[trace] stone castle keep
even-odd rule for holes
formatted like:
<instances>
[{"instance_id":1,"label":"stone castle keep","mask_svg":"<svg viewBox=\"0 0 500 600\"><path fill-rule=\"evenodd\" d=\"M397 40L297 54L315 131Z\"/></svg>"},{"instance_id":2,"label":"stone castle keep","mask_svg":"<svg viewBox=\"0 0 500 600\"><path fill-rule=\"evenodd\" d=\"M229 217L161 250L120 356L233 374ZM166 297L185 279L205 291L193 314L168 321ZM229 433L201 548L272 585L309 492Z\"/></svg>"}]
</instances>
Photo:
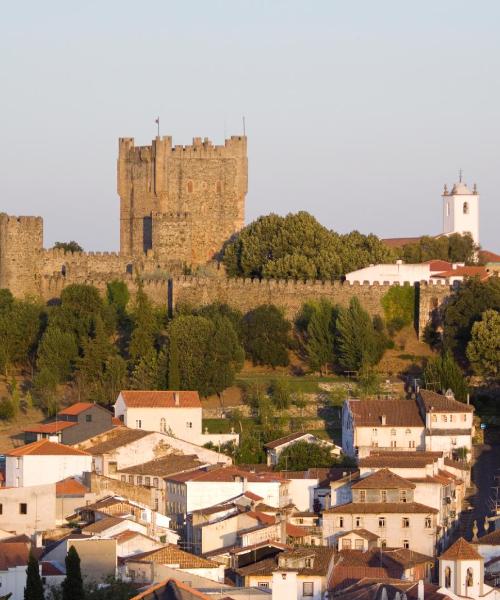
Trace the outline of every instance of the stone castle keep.
<instances>
[{"instance_id":1,"label":"stone castle keep","mask_svg":"<svg viewBox=\"0 0 500 600\"><path fill-rule=\"evenodd\" d=\"M226 278L222 273L196 277L178 275L184 267L195 267L209 263L217 256L226 241L243 227L248 175L246 136L233 136L222 146L214 146L208 139L195 138L191 146L172 146L171 137L157 137L150 146L135 146L133 138L120 138L117 174L117 185L120 198L120 253L83 252L73 253L58 249L43 249L43 221L41 217L18 217L0 214L0 288L9 288L16 297L35 296L48 301L59 296L63 288L74 283L88 283L104 292L108 282L114 279L124 280L133 293L139 276L146 292L155 303L173 311L178 303L197 305L218 301L227 303L243 311L247 311L261 304L272 303L282 307L289 318L296 316L304 301L323 297L345 306L353 296L357 296L370 314L382 314L381 299L390 286L381 282L375 285L328 282L263 281ZM416 323L421 333L433 310L441 305L450 293L450 286L420 284L417 295Z\"/></svg>"}]
</instances>

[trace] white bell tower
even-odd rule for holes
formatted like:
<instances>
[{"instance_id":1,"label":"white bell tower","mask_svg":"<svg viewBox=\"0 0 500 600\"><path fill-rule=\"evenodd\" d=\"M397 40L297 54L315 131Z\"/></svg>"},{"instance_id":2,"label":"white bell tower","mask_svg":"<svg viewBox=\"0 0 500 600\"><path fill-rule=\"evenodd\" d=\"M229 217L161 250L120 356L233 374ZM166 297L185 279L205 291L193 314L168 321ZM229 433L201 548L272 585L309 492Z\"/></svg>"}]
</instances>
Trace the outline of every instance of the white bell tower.
<instances>
[{"instance_id":1,"label":"white bell tower","mask_svg":"<svg viewBox=\"0 0 500 600\"><path fill-rule=\"evenodd\" d=\"M476 245L479 245L479 196L476 184L474 184L472 192L462 180L462 172L460 169L459 176L459 182L454 184L450 192L445 184L442 196L443 202L443 234L448 235L455 233L463 234L470 233Z\"/></svg>"}]
</instances>

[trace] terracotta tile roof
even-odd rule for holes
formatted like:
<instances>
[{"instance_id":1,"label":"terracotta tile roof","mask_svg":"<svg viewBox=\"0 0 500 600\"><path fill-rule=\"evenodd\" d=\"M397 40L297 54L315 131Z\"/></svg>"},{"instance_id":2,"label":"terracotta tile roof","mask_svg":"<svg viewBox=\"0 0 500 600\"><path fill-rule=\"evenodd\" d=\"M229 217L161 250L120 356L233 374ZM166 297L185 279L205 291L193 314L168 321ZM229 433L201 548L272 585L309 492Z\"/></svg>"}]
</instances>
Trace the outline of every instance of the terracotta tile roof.
<instances>
[{"instance_id":1,"label":"terracotta tile roof","mask_svg":"<svg viewBox=\"0 0 500 600\"><path fill-rule=\"evenodd\" d=\"M123 425L123 423L119 417L112 417L112 424L115 426L119 427Z\"/></svg>"},{"instance_id":2,"label":"terracotta tile roof","mask_svg":"<svg viewBox=\"0 0 500 600\"><path fill-rule=\"evenodd\" d=\"M242 494L246 497L254 501L264 500L262 499L264 498L250 491L246 491Z\"/></svg>"},{"instance_id":3,"label":"terracotta tile roof","mask_svg":"<svg viewBox=\"0 0 500 600\"><path fill-rule=\"evenodd\" d=\"M152 475L163 477L176 473L190 469L199 469L204 463L200 462L196 455L181 455L171 454L166 456L144 463L118 470L118 473L123 474Z\"/></svg>"},{"instance_id":4,"label":"terracotta tile roof","mask_svg":"<svg viewBox=\"0 0 500 600\"><path fill-rule=\"evenodd\" d=\"M248 511L244 513L244 514L249 517L253 518L260 522L260 523L268 525L272 525L276 523L276 520L274 516L265 514L266 513L255 511Z\"/></svg>"},{"instance_id":5,"label":"terracotta tile roof","mask_svg":"<svg viewBox=\"0 0 500 600\"><path fill-rule=\"evenodd\" d=\"M72 477L70 477L56 483L56 497L69 496L84 496L88 491L85 485L78 480Z\"/></svg>"},{"instance_id":6,"label":"terracotta tile roof","mask_svg":"<svg viewBox=\"0 0 500 600\"><path fill-rule=\"evenodd\" d=\"M423 514L438 513L438 509L414 502L406 503L347 503L342 505L338 505L325 510L324 514L336 513L341 514L389 514L393 513L402 514L407 514L418 513Z\"/></svg>"},{"instance_id":7,"label":"terracotta tile roof","mask_svg":"<svg viewBox=\"0 0 500 600\"><path fill-rule=\"evenodd\" d=\"M415 401L411 400L389 399L374 399L358 400L350 399L348 403L353 414L355 425L363 427L382 427L382 416L386 417L386 427L422 427L424 424L417 405Z\"/></svg>"},{"instance_id":8,"label":"terracotta tile roof","mask_svg":"<svg viewBox=\"0 0 500 600\"><path fill-rule=\"evenodd\" d=\"M310 437L311 434L309 434L306 432L295 432L283 437L279 438L268 443L264 445L265 448L272 449L276 448L282 445L293 441L298 440L304 437Z\"/></svg>"},{"instance_id":9,"label":"terracotta tile roof","mask_svg":"<svg viewBox=\"0 0 500 600\"><path fill-rule=\"evenodd\" d=\"M484 535L480 538L478 540L475 544L483 545L481 544L492 545L500 545L500 529L498 530L492 531L492 532Z\"/></svg>"},{"instance_id":10,"label":"terracotta tile roof","mask_svg":"<svg viewBox=\"0 0 500 600\"><path fill-rule=\"evenodd\" d=\"M78 415L83 412L94 406L94 403L84 402L79 402L74 404L73 404L58 412L59 415L64 415L73 416Z\"/></svg>"},{"instance_id":11,"label":"terracotta tile roof","mask_svg":"<svg viewBox=\"0 0 500 600\"><path fill-rule=\"evenodd\" d=\"M419 396L425 408L426 412L444 412L461 413L474 412L474 407L470 405L458 401L453 398L440 394L430 390L421 389L419 392Z\"/></svg>"},{"instance_id":12,"label":"terracotta tile roof","mask_svg":"<svg viewBox=\"0 0 500 600\"><path fill-rule=\"evenodd\" d=\"M30 544L19 542L9 542L11 543L0 542L0 571L5 571L10 568L27 565L29 554Z\"/></svg>"},{"instance_id":13,"label":"terracotta tile roof","mask_svg":"<svg viewBox=\"0 0 500 600\"><path fill-rule=\"evenodd\" d=\"M349 535L354 534L370 541L375 541L379 539L379 536L365 529L361 528L344 532L337 536L337 538L341 538L346 536Z\"/></svg>"},{"instance_id":14,"label":"terracotta tile roof","mask_svg":"<svg viewBox=\"0 0 500 600\"><path fill-rule=\"evenodd\" d=\"M150 540L154 540L145 534L137 531L131 530L126 530L110 537L117 540L117 543L124 543L134 538L139 536Z\"/></svg>"},{"instance_id":15,"label":"terracotta tile roof","mask_svg":"<svg viewBox=\"0 0 500 600\"><path fill-rule=\"evenodd\" d=\"M198 391L144 391L122 390L120 393L127 407L136 408L200 408L201 404ZM175 400L176 394L178 394L178 405Z\"/></svg>"},{"instance_id":16,"label":"terracotta tile roof","mask_svg":"<svg viewBox=\"0 0 500 600\"><path fill-rule=\"evenodd\" d=\"M393 549L385 549L383 552L383 562L391 561L401 566L405 569L410 568L418 564L427 563L434 564L434 558L420 553L410 549L400 548Z\"/></svg>"},{"instance_id":17,"label":"terracotta tile roof","mask_svg":"<svg viewBox=\"0 0 500 600\"><path fill-rule=\"evenodd\" d=\"M82 528L82 533L89 534L101 533L123 522L125 520L120 518L109 516L111 517L106 517L95 522Z\"/></svg>"},{"instance_id":18,"label":"terracotta tile roof","mask_svg":"<svg viewBox=\"0 0 500 600\"><path fill-rule=\"evenodd\" d=\"M354 489L414 489L416 485L394 473L386 468L384 468L372 474L362 478L351 486Z\"/></svg>"},{"instance_id":19,"label":"terracotta tile roof","mask_svg":"<svg viewBox=\"0 0 500 600\"><path fill-rule=\"evenodd\" d=\"M108 453L134 442L153 433L139 429L130 429L123 426L103 433L91 439L90 443L87 442L79 445L80 447L84 447L87 452L93 455L99 455Z\"/></svg>"},{"instance_id":20,"label":"terracotta tile roof","mask_svg":"<svg viewBox=\"0 0 500 600\"><path fill-rule=\"evenodd\" d=\"M407 452L405 456L401 455L371 455L367 457L359 459L358 463L360 467L371 468L415 468L424 467L429 464L433 463L436 459L429 457L422 457L419 452Z\"/></svg>"},{"instance_id":21,"label":"terracotta tile roof","mask_svg":"<svg viewBox=\"0 0 500 600\"><path fill-rule=\"evenodd\" d=\"M172 544L169 544L161 548L138 554L125 558L124 562L152 562L156 564L161 564L171 566L182 569L194 569L215 568L219 566L217 563L199 556L183 551L179 547Z\"/></svg>"},{"instance_id":22,"label":"terracotta tile roof","mask_svg":"<svg viewBox=\"0 0 500 600\"><path fill-rule=\"evenodd\" d=\"M463 277L467 278L472 277L479 277L480 280L483 281L489 278L492 274L483 266L458 266L458 267L447 270L437 273L432 274L431 277L436 278L442 278Z\"/></svg>"},{"instance_id":23,"label":"terracotta tile roof","mask_svg":"<svg viewBox=\"0 0 500 600\"><path fill-rule=\"evenodd\" d=\"M481 250L479 253L481 262L492 263L500 263L500 255L490 251L486 250Z\"/></svg>"},{"instance_id":24,"label":"terracotta tile roof","mask_svg":"<svg viewBox=\"0 0 500 600\"><path fill-rule=\"evenodd\" d=\"M266 541L253 544L248 546L242 547L234 547L228 552L235 555L244 554L263 547L269 547L269 546L284 550L291 548L286 544L281 543L274 540L266 540Z\"/></svg>"},{"instance_id":25,"label":"terracotta tile roof","mask_svg":"<svg viewBox=\"0 0 500 600\"><path fill-rule=\"evenodd\" d=\"M47 434L56 433L70 427L77 425L77 422L61 421L55 421L48 423L42 423L35 425L33 425L23 430L24 432L45 433Z\"/></svg>"},{"instance_id":26,"label":"terracotta tile roof","mask_svg":"<svg viewBox=\"0 0 500 600\"><path fill-rule=\"evenodd\" d=\"M210 600L214 596L209 596L180 581L173 579L169 579L158 583L154 584L146 589L146 590L131 598L131 600L159 600L169 598L178 598L181 600Z\"/></svg>"},{"instance_id":27,"label":"terracotta tile roof","mask_svg":"<svg viewBox=\"0 0 500 600\"><path fill-rule=\"evenodd\" d=\"M202 469L190 472L176 474L168 477L169 480L180 482L194 481L199 482L232 482L239 477L250 482L261 482L286 481L277 473L252 473L241 469L235 466L229 466L210 469Z\"/></svg>"},{"instance_id":28,"label":"terracotta tile roof","mask_svg":"<svg viewBox=\"0 0 500 600\"><path fill-rule=\"evenodd\" d=\"M431 272L440 272L448 270L452 268L452 263L442 260L430 260L423 263L425 264L429 264L429 265Z\"/></svg>"},{"instance_id":29,"label":"terracotta tile roof","mask_svg":"<svg viewBox=\"0 0 500 600\"><path fill-rule=\"evenodd\" d=\"M89 456L89 453L77 449L73 447L48 441L47 438L39 441L19 447L7 453L6 456L13 457L33 455L39 455L43 456L48 455L76 455Z\"/></svg>"},{"instance_id":30,"label":"terracotta tile roof","mask_svg":"<svg viewBox=\"0 0 500 600\"><path fill-rule=\"evenodd\" d=\"M465 462L446 457L445 459L444 457L444 465L453 468L465 471L469 471L470 466Z\"/></svg>"},{"instance_id":31,"label":"terracotta tile roof","mask_svg":"<svg viewBox=\"0 0 500 600\"><path fill-rule=\"evenodd\" d=\"M269 576L276 570L289 569L297 570L299 575L305 576L310 575L317 575L326 576L328 572L330 564L334 557L334 549L329 547L317 547L297 548L286 550L274 557L265 559L236 569L236 572L242 576L258 575ZM302 567L300 566L305 558L313 558L313 567Z\"/></svg>"},{"instance_id":32,"label":"terracotta tile roof","mask_svg":"<svg viewBox=\"0 0 500 600\"><path fill-rule=\"evenodd\" d=\"M465 540L462 536L457 541L448 548L439 558L441 561L442 559L449 560L454 560L458 559L471 560L481 559L481 556L473 545Z\"/></svg>"}]
</instances>

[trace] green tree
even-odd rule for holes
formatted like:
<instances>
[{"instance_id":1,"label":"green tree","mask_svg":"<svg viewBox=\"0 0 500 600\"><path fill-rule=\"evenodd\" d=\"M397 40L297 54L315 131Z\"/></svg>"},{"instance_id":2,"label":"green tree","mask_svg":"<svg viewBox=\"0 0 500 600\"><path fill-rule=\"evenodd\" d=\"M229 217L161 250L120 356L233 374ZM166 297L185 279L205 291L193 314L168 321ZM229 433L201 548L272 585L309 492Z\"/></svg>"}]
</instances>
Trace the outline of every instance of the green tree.
<instances>
[{"instance_id":1,"label":"green tree","mask_svg":"<svg viewBox=\"0 0 500 600\"><path fill-rule=\"evenodd\" d=\"M412 324L414 318L415 304L415 291L413 286L406 285L404 286L392 286L384 295L381 302L388 328L392 331L397 331L404 327Z\"/></svg>"},{"instance_id":2,"label":"green tree","mask_svg":"<svg viewBox=\"0 0 500 600\"><path fill-rule=\"evenodd\" d=\"M471 338L471 333L474 323L480 320L483 313L490 309L500 311L500 277L491 277L488 281L482 282L475 278L465 281L449 299L444 309L443 328L443 343L445 350L449 350L461 357L465 356L466 348Z\"/></svg>"},{"instance_id":3,"label":"green tree","mask_svg":"<svg viewBox=\"0 0 500 600\"><path fill-rule=\"evenodd\" d=\"M66 573L66 577L62 584L62 600L85 600L85 595L80 564L80 558L74 546L71 546L65 559Z\"/></svg>"},{"instance_id":4,"label":"green tree","mask_svg":"<svg viewBox=\"0 0 500 600\"><path fill-rule=\"evenodd\" d=\"M168 364L168 385L169 389L175 390L179 390L181 385L179 362L179 350L177 342L174 336L170 333L169 341Z\"/></svg>"},{"instance_id":5,"label":"green tree","mask_svg":"<svg viewBox=\"0 0 500 600\"><path fill-rule=\"evenodd\" d=\"M334 332L335 318L334 307L326 300L310 303L311 309L306 329L306 335L305 348L310 368L315 371L319 371L320 375L328 374L328 365L332 363L334 359Z\"/></svg>"},{"instance_id":6,"label":"green tree","mask_svg":"<svg viewBox=\"0 0 500 600\"><path fill-rule=\"evenodd\" d=\"M285 409L289 407L292 399L289 382L284 378L278 378L271 381L270 388L270 394L271 400L275 407L279 409Z\"/></svg>"},{"instance_id":7,"label":"green tree","mask_svg":"<svg viewBox=\"0 0 500 600\"><path fill-rule=\"evenodd\" d=\"M159 359L158 354L153 348L150 353L142 356L133 369L130 379L130 386L132 389L143 390L156 390L161 389L161 379Z\"/></svg>"},{"instance_id":8,"label":"green tree","mask_svg":"<svg viewBox=\"0 0 500 600\"><path fill-rule=\"evenodd\" d=\"M68 331L64 331L55 326L49 326L43 335L38 349L37 358L37 368L39 372L46 371L53 374L53 378L56 384L67 380L71 373L73 365L77 358L78 354L78 347L74 332Z\"/></svg>"},{"instance_id":9,"label":"green tree","mask_svg":"<svg viewBox=\"0 0 500 600\"><path fill-rule=\"evenodd\" d=\"M132 317L133 328L128 350L132 363L137 363L142 357L151 356L152 350L155 348L156 338L159 332L159 325L156 313L150 300L145 293L142 284L139 282L135 299Z\"/></svg>"},{"instance_id":10,"label":"green tree","mask_svg":"<svg viewBox=\"0 0 500 600\"><path fill-rule=\"evenodd\" d=\"M340 310L336 325L337 338L336 343L338 361L341 368L347 371L359 371L362 367L376 364L382 356L387 343L375 329L372 320L368 314L361 306L358 299L355 297L350 300L349 308Z\"/></svg>"},{"instance_id":11,"label":"green tree","mask_svg":"<svg viewBox=\"0 0 500 600\"><path fill-rule=\"evenodd\" d=\"M44 600L44 594L42 581L40 574L39 563L32 551L30 550L26 572L26 585L24 589L24 600Z\"/></svg>"},{"instance_id":12,"label":"green tree","mask_svg":"<svg viewBox=\"0 0 500 600\"><path fill-rule=\"evenodd\" d=\"M474 263L478 247L474 245L474 242L470 234L452 234L449 236L441 236L437 238L429 236L423 236L418 242L406 245L400 248L395 251L397 257L402 259L408 263L416 263L425 262L431 260L441 260L451 262L464 262L468 264Z\"/></svg>"},{"instance_id":13,"label":"green tree","mask_svg":"<svg viewBox=\"0 0 500 600\"><path fill-rule=\"evenodd\" d=\"M11 400L7 398L3 398L0 402L0 420L10 420L14 418L15 414L15 409Z\"/></svg>"},{"instance_id":14,"label":"green tree","mask_svg":"<svg viewBox=\"0 0 500 600\"><path fill-rule=\"evenodd\" d=\"M26 586L24 590L24 600L44 600L43 584L40 576L39 563L32 551L30 550L26 572Z\"/></svg>"},{"instance_id":15,"label":"green tree","mask_svg":"<svg viewBox=\"0 0 500 600\"><path fill-rule=\"evenodd\" d=\"M126 283L119 280L113 280L107 284L107 294L106 294L108 303L115 312L119 322L122 326L126 324L127 318L126 310L130 299L130 294Z\"/></svg>"},{"instance_id":16,"label":"green tree","mask_svg":"<svg viewBox=\"0 0 500 600\"><path fill-rule=\"evenodd\" d=\"M450 352L446 352L429 360L424 370L424 380L427 388L434 389L441 393L445 393L449 389L451 389L456 399L460 401L465 401L468 391L468 387L462 372L455 360Z\"/></svg>"},{"instance_id":17,"label":"green tree","mask_svg":"<svg viewBox=\"0 0 500 600\"><path fill-rule=\"evenodd\" d=\"M83 248L75 241L71 240L73 241L67 242L57 242L55 243L53 248L57 249L61 249L65 251L66 252L83 252Z\"/></svg>"},{"instance_id":18,"label":"green tree","mask_svg":"<svg viewBox=\"0 0 500 600\"><path fill-rule=\"evenodd\" d=\"M225 316L220 316L212 321L214 326L214 331L211 342L208 346L207 367L209 374L208 388L210 393L215 393L219 394L227 388L233 385L236 373L240 371L243 365L245 356L243 348L239 341L238 336L234 328L231 320Z\"/></svg>"},{"instance_id":19,"label":"green tree","mask_svg":"<svg viewBox=\"0 0 500 600\"><path fill-rule=\"evenodd\" d=\"M305 211L283 217L273 214L261 217L246 227L225 246L223 260L229 276L330 280L336 278L348 271L366 266L371 263L386 262L392 257L392 251L373 235L365 236L356 231L346 235L340 235L325 228L313 217Z\"/></svg>"},{"instance_id":20,"label":"green tree","mask_svg":"<svg viewBox=\"0 0 500 600\"><path fill-rule=\"evenodd\" d=\"M305 441L299 441L287 447L281 454L277 466L277 470L286 470L299 471L311 468L331 467L335 462L332 458L329 447L314 443L309 443Z\"/></svg>"},{"instance_id":21,"label":"green tree","mask_svg":"<svg viewBox=\"0 0 500 600\"><path fill-rule=\"evenodd\" d=\"M500 373L500 311L490 309L484 312L480 321L476 321L472 326L471 339L468 344L466 353L471 365L476 373L495 379L499 377Z\"/></svg>"},{"instance_id":22,"label":"green tree","mask_svg":"<svg viewBox=\"0 0 500 600\"><path fill-rule=\"evenodd\" d=\"M242 314L239 310L235 309L224 303L217 302L205 305L195 311L196 315L205 317L215 322L222 317L229 319L233 328L237 335L240 342L242 342Z\"/></svg>"},{"instance_id":23,"label":"green tree","mask_svg":"<svg viewBox=\"0 0 500 600\"><path fill-rule=\"evenodd\" d=\"M281 311L275 305L261 305L244 316L242 327L244 339L244 346L247 354L255 364L269 365L273 367L280 366L285 366L289 364L288 350L291 325L284 317Z\"/></svg>"}]
</instances>

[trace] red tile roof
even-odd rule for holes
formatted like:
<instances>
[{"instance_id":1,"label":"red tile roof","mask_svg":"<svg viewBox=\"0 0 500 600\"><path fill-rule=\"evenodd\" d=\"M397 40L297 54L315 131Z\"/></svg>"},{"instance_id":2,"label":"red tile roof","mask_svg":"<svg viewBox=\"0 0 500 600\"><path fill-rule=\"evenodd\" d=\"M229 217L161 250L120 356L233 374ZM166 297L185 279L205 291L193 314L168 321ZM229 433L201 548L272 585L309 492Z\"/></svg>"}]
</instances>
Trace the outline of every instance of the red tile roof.
<instances>
[{"instance_id":1,"label":"red tile roof","mask_svg":"<svg viewBox=\"0 0 500 600\"><path fill-rule=\"evenodd\" d=\"M284 444L297 440L306 436L311 436L306 432L295 432L283 437L279 438L268 443L263 446L266 448L273 449L278 447Z\"/></svg>"},{"instance_id":2,"label":"red tile roof","mask_svg":"<svg viewBox=\"0 0 500 600\"><path fill-rule=\"evenodd\" d=\"M278 473L254 473L242 470L235 466L224 467L209 469L202 468L198 470L176 474L166 477L166 479L179 482L195 481L198 482L231 482L238 478L245 479L250 482L262 482L285 481Z\"/></svg>"},{"instance_id":3,"label":"red tile roof","mask_svg":"<svg viewBox=\"0 0 500 600\"><path fill-rule=\"evenodd\" d=\"M482 281L488 279L492 274L483 266L464 266L454 268L437 273L433 273L430 277L437 278L464 277L466 278L471 277L478 277Z\"/></svg>"},{"instance_id":4,"label":"red tile roof","mask_svg":"<svg viewBox=\"0 0 500 600\"><path fill-rule=\"evenodd\" d=\"M372 474L362 478L351 486L354 489L414 489L416 485L394 473L386 468L384 468Z\"/></svg>"},{"instance_id":5,"label":"red tile roof","mask_svg":"<svg viewBox=\"0 0 500 600\"><path fill-rule=\"evenodd\" d=\"M438 559L453 560L459 559L468 560L472 560L481 559L481 556L472 544L468 542L462 537L461 537L444 552Z\"/></svg>"},{"instance_id":6,"label":"red tile roof","mask_svg":"<svg viewBox=\"0 0 500 600\"><path fill-rule=\"evenodd\" d=\"M17 566L23 566L27 565L29 553L30 545L23 542L12 542L10 543L0 542L0 571L5 571L10 568L13 568Z\"/></svg>"},{"instance_id":7,"label":"red tile roof","mask_svg":"<svg viewBox=\"0 0 500 600\"><path fill-rule=\"evenodd\" d=\"M488 263L500 263L500 255L490 251L486 250L481 250L479 253L481 261Z\"/></svg>"},{"instance_id":8,"label":"red tile roof","mask_svg":"<svg viewBox=\"0 0 500 600\"><path fill-rule=\"evenodd\" d=\"M151 562L156 564L171 565L175 565L180 569L195 569L214 568L219 566L217 563L199 556L189 553L172 544L169 544L160 548L142 553L133 555L125 558L123 562Z\"/></svg>"},{"instance_id":9,"label":"red tile roof","mask_svg":"<svg viewBox=\"0 0 500 600\"><path fill-rule=\"evenodd\" d=\"M65 408L57 413L60 415L68 415L73 416L77 415L94 406L94 403L84 402L79 402Z\"/></svg>"},{"instance_id":10,"label":"red tile roof","mask_svg":"<svg viewBox=\"0 0 500 600\"><path fill-rule=\"evenodd\" d=\"M45 439L19 447L7 453L6 456L11 457L34 455L39 455L43 456L48 455L73 455L90 456L88 453L69 446L51 442Z\"/></svg>"},{"instance_id":11,"label":"red tile roof","mask_svg":"<svg viewBox=\"0 0 500 600\"><path fill-rule=\"evenodd\" d=\"M432 272L439 271L439 272L451 269L452 267L452 263L442 260L430 260L425 262L427 263L425 264L429 264L430 270Z\"/></svg>"},{"instance_id":12,"label":"red tile roof","mask_svg":"<svg viewBox=\"0 0 500 600\"><path fill-rule=\"evenodd\" d=\"M390 427L396 426L405 427L419 427L423 426L423 421L416 402L412 400L390 399L367 399L363 400L351 399L348 402L354 417L355 425L363 427L382 427L382 416L385 416L385 426Z\"/></svg>"},{"instance_id":13,"label":"red tile roof","mask_svg":"<svg viewBox=\"0 0 500 600\"><path fill-rule=\"evenodd\" d=\"M419 394L420 398L425 408L426 412L446 412L459 413L474 412L474 406L455 400L454 398L443 395L430 390L420 389Z\"/></svg>"},{"instance_id":14,"label":"red tile roof","mask_svg":"<svg viewBox=\"0 0 500 600\"><path fill-rule=\"evenodd\" d=\"M136 408L200 408L201 404L198 391L142 391L122 390L120 393L127 407ZM176 404L176 396L178 399L178 404Z\"/></svg>"},{"instance_id":15,"label":"red tile roof","mask_svg":"<svg viewBox=\"0 0 500 600\"><path fill-rule=\"evenodd\" d=\"M411 514L415 513L422 514L434 514L439 513L437 509L416 502L398 503L349 503L335 506L325 510L323 514L353 514L357 513L362 514L389 514L393 513L402 514Z\"/></svg>"},{"instance_id":16,"label":"red tile roof","mask_svg":"<svg viewBox=\"0 0 500 600\"><path fill-rule=\"evenodd\" d=\"M338 535L337 537L340 538L353 534L368 540L369 541L375 541L379 539L379 536L363 528L358 529L346 531Z\"/></svg>"},{"instance_id":17,"label":"red tile roof","mask_svg":"<svg viewBox=\"0 0 500 600\"><path fill-rule=\"evenodd\" d=\"M72 477L70 477L56 483L56 497L67 496L84 496L87 492L86 486L76 479Z\"/></svg>"},{"instance_id":18,"label":"red tile roof","mask_svg":"<svg viewBox=\"0 0 500 600\"><path fill-rule=\"evenodd\" d=\"M498 530L492 531L492 532L484 535L480 538L478 539L477 544L496 545L500 545L500 529Z\"/></svg>"},{"instance_id":19,"label":"red tile roof","mask_svg":"<svg viewBox=\"0 0 500 600\"><path fill-rule=\"evenodd\" d=\"M386 455L371 454L367 457L358 460L360 467L371 468L414 468L423 467L436 461L438 459L436 458L424 456L420 456L421 452L405 452L405 455L400 455L396 454L392 456L388 454Z\"/></svg>"},{"instance_id":20,"label":"red tile roof","mask_svg":"<svg viewBox=\"0 0 500 600\"><path fill-rule=\"evenodd\" d=\"M56 422L45 423L41 423L24 429L24 432L43 433L49 434L53 433L57 433L69 427L72 427L78 424L76 422L62 421L54 421Z\"/></svg>"}]
</instances>

